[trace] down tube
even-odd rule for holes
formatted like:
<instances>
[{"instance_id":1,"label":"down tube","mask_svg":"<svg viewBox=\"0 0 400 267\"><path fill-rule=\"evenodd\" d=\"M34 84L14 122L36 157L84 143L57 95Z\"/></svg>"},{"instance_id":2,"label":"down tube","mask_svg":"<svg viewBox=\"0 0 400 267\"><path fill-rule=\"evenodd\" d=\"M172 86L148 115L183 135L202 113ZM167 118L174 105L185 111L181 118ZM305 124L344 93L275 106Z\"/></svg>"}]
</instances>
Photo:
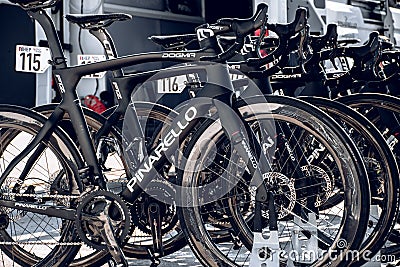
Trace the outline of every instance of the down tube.
<instances>
[{"instance_id":1,"label":"down tube","mask_svg":"<svg viewBox=\"0 0 400 267\"><path fill-rule=\"evenodd\" d=\"M204 117L208 117L209 110L212 103L212 99L196 99L195 104L187 104L180 110L178 115L173 120L171 124L165 132L166 134L161 139L159 144L145 156L138 167L127 166L133 177L128 182L127 187L122 191L121 196L127 201L132 203L147 186L150 182L156 178L159 172L168 160L168 156L175 154L177 147L172 144L178 141L184 140L190 133L193 129L195 125L199 123ZM134 151L125 148L131 147L130 142L134 141L138 136L134 134L140 134L137 129L133 129L134 133L126 133L125 123L128 123L130 119L125 115L126 122L124 122L123 138L124 154L128 160L128 164L131 164L131 158L137 157ZM138 123L137 117L132 119L133 124ZM136 116L136 111L133 111L133 116Z\"/></svg>"}]
</instances>

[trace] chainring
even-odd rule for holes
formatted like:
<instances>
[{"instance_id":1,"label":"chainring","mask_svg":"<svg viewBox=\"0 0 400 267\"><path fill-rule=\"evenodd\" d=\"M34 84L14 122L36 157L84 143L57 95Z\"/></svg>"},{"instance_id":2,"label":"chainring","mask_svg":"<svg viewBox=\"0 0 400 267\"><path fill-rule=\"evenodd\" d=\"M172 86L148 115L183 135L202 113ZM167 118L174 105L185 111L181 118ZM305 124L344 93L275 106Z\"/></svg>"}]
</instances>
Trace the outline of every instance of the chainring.
<instances>
[{"instance_id":1,"label":"chainring","mask_svg":"<svg viewBox=\"0 0 400 267\"><path fill-rule=\"evenodd\" d=\"M117 195L108 191L99 190L97 191L91 192L85 195L77 208L77 214L75 222L78 234L82 241L90 247L97 250L102 250L107 248L107 247L98 229L98 217L103 214L105 208L109 205L109 215L115 237L119 244L124 243L131 232L132 223L130 209L126 203Z\"/></svg>"},{"instance_id":2,"label":"chainring","mask_svg":"<svg viewBox=\"0 0 400 267\"><path fill-rule=\"evenodd\" d=\"M168 204L158 200L161 193L164 197L173 198L175 195L175 190L168 182L158 181L152 183L146 187L145 192L143 192L135 203L132 208L132 213L134 213L133 220L135 226L144 233L151 234L151 228L150 223L148 220L148 208L151 203L156 203L160 206L161 226L161 231L163 235L165 235L177 227L178 221L176 210L176 206Z\"/></svg>"}]
</instances>

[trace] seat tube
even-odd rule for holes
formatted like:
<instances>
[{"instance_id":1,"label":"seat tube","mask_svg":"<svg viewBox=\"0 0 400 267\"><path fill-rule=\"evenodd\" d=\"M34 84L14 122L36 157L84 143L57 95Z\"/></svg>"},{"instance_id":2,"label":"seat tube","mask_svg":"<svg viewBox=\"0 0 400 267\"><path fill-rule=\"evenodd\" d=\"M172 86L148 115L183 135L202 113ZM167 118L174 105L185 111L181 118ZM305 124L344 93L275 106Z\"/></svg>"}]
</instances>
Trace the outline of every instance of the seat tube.
<instances>
[{"instance_id":1,"label":"seat tube","mask_svg":"<svg viewBox=\"0 0 400 267\"><path fill-rule=\"evenodd\" d=\"M89 130L84 117L79 100L73 102L75 105L68 106L68 112L72 118L71 121L73 127L76 133L78 141L80 146L86 162L87 162L88 166L93 167L93 173L99 177L102 173L97 161L95 152L89 132Z\"/></svg>"},{"instance_id":2,"label":"seat tube","mask_svg":"<svg viewBox=\"0 0 400 267\"><path fill-rule=\"evenodd\" d=\"M76 134L83 156L87 165L93 174L95 179L99 179L99 184L105 188L105 180L98 162L89 129L82 109L80 100L75 89L80 77L68 69L64 69L62 70L54 70L54 75L56 84L62 96L62 101L60 104L61 109L65 110L70 116L72 125ZM65 83L62 81L68 81Z\"/></svg>"},{"instance_id":3,"label":"seat tube","mask_svg":"<svg viewBox=\"0 0 400 267\"><path fill-rule=\"evenodd\" d=\"M89 32L95 37L99 40L104 49L106 53L106 55L105 53L107 59L113 59L118 57L118 54L115 45L111 36L107 30L108 29L102 28L98 28L100 29L91 29ZM118 69L113 71L113 76L116 77L122 77L124 73L122 69Z\"/></svg>"}]
</instances>

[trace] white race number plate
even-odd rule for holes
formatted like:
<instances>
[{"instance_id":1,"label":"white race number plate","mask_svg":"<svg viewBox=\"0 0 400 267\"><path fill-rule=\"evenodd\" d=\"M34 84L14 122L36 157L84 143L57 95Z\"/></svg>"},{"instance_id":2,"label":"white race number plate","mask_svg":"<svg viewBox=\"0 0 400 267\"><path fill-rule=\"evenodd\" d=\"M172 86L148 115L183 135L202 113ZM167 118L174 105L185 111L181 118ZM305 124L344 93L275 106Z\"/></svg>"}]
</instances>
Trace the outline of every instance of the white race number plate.
<instances>
[{"instance_id":1,"label":"white race number plate","mask_svg":"<svg viewBox=\"0 0 400 267\"><path fill-rule=\"evenodd\" d=\"M20 45L16 45L16 59L15 70L21 72L40 73L44 73L50 66L51 54L49 48L32 46Z\"/></svg>"},{"instance_id":2,"label":"white race number plate","mask_svg":"<svg viewBox=\"0 0 400 267\"><path fill-rule=\"evenodd\" d=\"M77 57L77 61L78 65L82 65L94 63L102 61L105 61L106 59L105 55L78 55ZM100 72L102 73L98 73L85 76L82 78L93 78L91 79L98 78L103 78L106 72Z\"/></svg>"}]
</instances>

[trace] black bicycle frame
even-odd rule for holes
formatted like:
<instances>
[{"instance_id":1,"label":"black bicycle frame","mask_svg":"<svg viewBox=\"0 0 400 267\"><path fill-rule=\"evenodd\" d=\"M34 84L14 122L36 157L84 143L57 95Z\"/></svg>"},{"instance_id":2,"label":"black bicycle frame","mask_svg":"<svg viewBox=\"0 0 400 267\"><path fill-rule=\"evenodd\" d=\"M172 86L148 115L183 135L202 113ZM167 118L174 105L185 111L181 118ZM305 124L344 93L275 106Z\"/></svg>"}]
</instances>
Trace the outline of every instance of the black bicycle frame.
<instances>
[{"instance_id":1,"label":"black bicycle frame","mask_svg":"<svg viewBox=\"0 0 400 267\"><path fill-rule=\"evenodd\" d=\"M62 119L65 113L69 114L74 129L85 161L91 172L94 180L105 189L105 182L101 168L98 163L81 106L75 88L82 76L103 71L120 69L131 65L149 62L161 61L192 62L199 58L197 53L191 51L163 52L133 55L102 62L79 66L67 67L63 52L52 20L43 10L27 11L43 28L48 38L53 60L53 73L57 87L62 96L62 101L56 108L44 125L28 146L17 156L12 160L0 178L1 183L18 163L32 151L56 129L58 121ZM217 109L226 134L234 141L234 146L241 157L249 159L247 166L261 192L257 200L267 201L267 189L263 182L263 174L269 171L269 164L262 152L255 155L253 151L262 151L257 142L250 142L246 135L255 140L254 133L246 131L243 119L233 119L237 113L229 107L232 101L233 87L231 83L227 66L219 64L209 65L208 77L211 84L206 86L197 97L209 97L209 102L197 107L185 107L173 122L171 129L179 127L190 112L195 112L201 115L207 115L210 106L214 105ZM166 160L165 156L170 151L166 150L152 166L151 170L141 176L136 174L129 182L129 187L121 194L129 201L134 201L136 197L142 190L137 182L143 186L150 182L157 168L163 165ZM8 207L71 220L73 211L62 208L51 208L45 205L41 205L2 200L1 203ZM190 128L197 120L193 118L182 131L182 137L188 134ZM145 168L144 164L150 162L148 157L143 160L139 170ZM74 177L77 184L81 186L80 177ZM258 164L254 164L256 156L260 160ZM138 133L142 131L137 120ZM132 180L138 177L142 177L141 181Z\"/></svg>"}]
</instances>

